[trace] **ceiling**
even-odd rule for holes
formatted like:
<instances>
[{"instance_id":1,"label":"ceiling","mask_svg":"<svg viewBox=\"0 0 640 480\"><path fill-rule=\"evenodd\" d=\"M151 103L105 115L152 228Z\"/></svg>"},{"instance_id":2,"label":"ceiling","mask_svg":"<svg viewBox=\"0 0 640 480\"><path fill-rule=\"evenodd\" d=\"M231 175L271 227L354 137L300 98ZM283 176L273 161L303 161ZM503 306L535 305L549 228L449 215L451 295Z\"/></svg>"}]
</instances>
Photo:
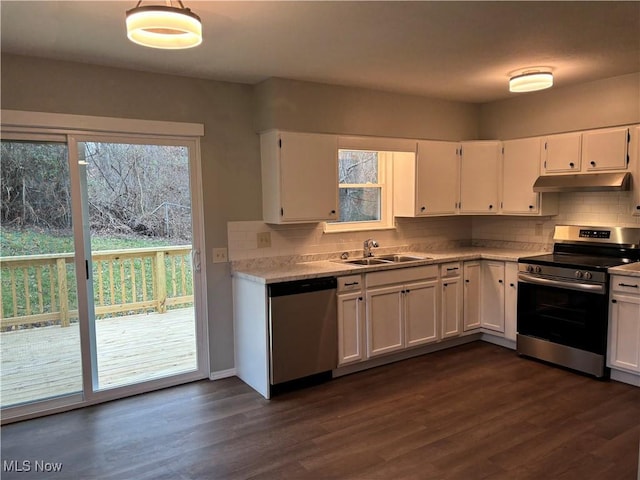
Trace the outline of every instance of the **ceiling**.
<instances>
[{"instance_id":1,"label":"ceiling","mask_svg":"<svg viewBox=\"0 0 640 480\"><path fill-rule=\"evenodd\" d=\"M482 103L510 97L507 86L509 72L531 66L544 66L553 69L557 88L640 71L640 1L573 2L505 2L302 1L182 1L203 19L204 43L191 50L165 51L142 47L127 41L124 23L126 10L134 7L137 1L11 1L1 0L1 51L25 55L252 84L274 77L278 77L423 95L452 100ZM164 0L143 1L141 5L164 4Z\"/></svg>"}]
</instances>

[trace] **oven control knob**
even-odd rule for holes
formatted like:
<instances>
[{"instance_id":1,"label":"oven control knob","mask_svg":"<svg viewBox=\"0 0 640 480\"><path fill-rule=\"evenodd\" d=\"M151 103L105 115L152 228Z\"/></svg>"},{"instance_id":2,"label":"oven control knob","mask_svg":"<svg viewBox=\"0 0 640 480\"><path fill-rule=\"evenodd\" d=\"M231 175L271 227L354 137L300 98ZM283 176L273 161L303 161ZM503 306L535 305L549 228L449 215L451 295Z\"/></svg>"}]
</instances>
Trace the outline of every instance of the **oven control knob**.
<instances>
[{"instance_id":1,"label":"oven control knob","mask_svg":"<svg viewBox=\"0 0 640 480\"><path fill-rule=\"evenodd\" d=\"M531 265L527 265L526 270L528 271L526 272L533 273L534 271L534 267Z\"/></svg>"},{"instance_id":2,"label":"oven control knob","mask_svg":"<svg viewBox=\"0 0 640 480\"><path fill-rule=\"evenodd\" d=\"M535 266L535 270L534 268L535 273L540 274L542 272L542 268L539 266Z\"/></svg>"},{"instance_id":3,"label":"oven control knob","mask_svg":"<svg viewBox=\"0 0 640 480\"><path fill-rule=\"evenodd\" d=\"M592 279L592 273L590 272L585 272L584 274L584 278L588 280Z\"/></svg>"},{"instance_id":4,"label":"oven control knob","mask_svg":"<svg viewBox=\"0 0 640 480\"><path fill-rule=\"evenodd\" d=\"M584 274L582 273L584 272L578 271L575 272L575 276L578 280L579 279L583 278Z\"/></svg>"}]
</instances>

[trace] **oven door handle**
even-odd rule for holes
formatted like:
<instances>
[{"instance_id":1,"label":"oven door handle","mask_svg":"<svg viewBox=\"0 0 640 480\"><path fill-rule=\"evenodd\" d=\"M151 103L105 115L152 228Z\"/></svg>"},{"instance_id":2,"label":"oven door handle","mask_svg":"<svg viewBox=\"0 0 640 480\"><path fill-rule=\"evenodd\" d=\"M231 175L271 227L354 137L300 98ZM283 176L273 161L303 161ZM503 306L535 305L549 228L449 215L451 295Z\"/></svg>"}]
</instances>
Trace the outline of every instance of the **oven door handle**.
<instances>
[{"instance_id":1,"label":"oven door handle","mask_svg":"<svg viewBox=\"0 0 640 480\"><path fill-rule=\"evenodd\" d=\"M591 284L562 281L538 277L523 273L519 273L518 276L519 281L526 283L562 288L599 294L605 294L606 290L605 285Z\"/></svg>"}]
</instances>

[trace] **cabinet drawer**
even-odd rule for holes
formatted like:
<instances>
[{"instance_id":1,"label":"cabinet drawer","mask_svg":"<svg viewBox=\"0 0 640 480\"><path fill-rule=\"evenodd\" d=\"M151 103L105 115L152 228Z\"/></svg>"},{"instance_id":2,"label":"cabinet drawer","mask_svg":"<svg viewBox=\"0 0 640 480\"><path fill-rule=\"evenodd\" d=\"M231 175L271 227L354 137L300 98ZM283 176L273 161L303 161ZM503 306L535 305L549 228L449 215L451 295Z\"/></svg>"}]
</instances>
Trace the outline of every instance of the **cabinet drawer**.
<instances>
[{"instance_id":1,"label":"cabinet drawer","mask_svg":"<svg viewBox=\"0 0 640 480\"><path fill-rule=\"evenodd\" d=\"M392 284L399 284L426 279L437 278L438 274L438 265L429 265L425 266L405 268L399 268L394 270L390 270L370 273L365 275L366 279L366 286L369 287Z\"/></svg>"},{"instance_id":2,"label":"cabinet drawer","mask_svg":"<svg viewBox=\"0 0 640 480\"><path fill-rule=\"evenodd\" d=\"M615 275L611 277L611 289L616 292L621 292L635 294L640 295L640 277L631 277Z\"/></svg>"},{"instance_id":3,"label":"cabinet drawer","mask_svg":"<svg viewBox=\"0 0 640 480\"><path fill-rule=\"evenodd\" d=\"M451 277L456 277L461 275L462 269L460 262L451 262L440 265L440 275L442 278Z\"/></svg>"},{"instance_id":4,"label":"cabinet drawer","mask_svg":"<svg viewBox=\"0 0 640 480\"><path fill-rule=\"evenodd\" d=\"M362 290L363 283L362 280L362 275L349 275L351 276L338 277L337 282L337 288L338 292L343 292L358 291Z\"/></svg>"}]
</instances>

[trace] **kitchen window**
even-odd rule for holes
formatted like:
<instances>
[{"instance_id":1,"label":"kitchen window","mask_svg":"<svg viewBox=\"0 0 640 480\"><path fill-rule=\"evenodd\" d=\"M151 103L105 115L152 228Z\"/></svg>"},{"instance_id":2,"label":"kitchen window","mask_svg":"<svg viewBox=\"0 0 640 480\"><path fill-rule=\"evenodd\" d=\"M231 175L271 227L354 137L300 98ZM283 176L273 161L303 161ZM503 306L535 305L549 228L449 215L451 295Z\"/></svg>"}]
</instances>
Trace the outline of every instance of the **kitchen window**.
<instances>
[{"instance_id":1,"label":"kitchen window","mask_svg":"<svg viewBox=\"0 0 640 480\"><path fill-rule=\"evenodd\" d=\"M347 149L339 149L338 156L339 202L339 221L327 223L325 231L329 232L340 231L380 229L392 227L391 202L391 171L392 153L383 151Z\"/></svg>"}]
</instances>

